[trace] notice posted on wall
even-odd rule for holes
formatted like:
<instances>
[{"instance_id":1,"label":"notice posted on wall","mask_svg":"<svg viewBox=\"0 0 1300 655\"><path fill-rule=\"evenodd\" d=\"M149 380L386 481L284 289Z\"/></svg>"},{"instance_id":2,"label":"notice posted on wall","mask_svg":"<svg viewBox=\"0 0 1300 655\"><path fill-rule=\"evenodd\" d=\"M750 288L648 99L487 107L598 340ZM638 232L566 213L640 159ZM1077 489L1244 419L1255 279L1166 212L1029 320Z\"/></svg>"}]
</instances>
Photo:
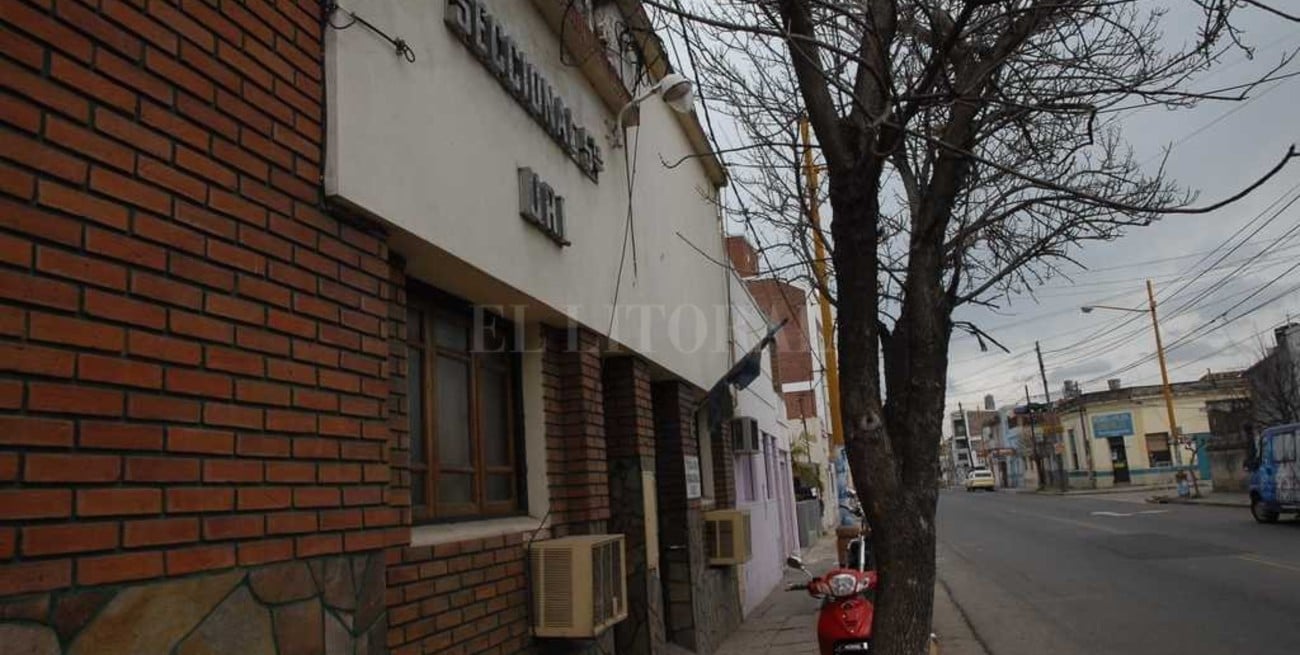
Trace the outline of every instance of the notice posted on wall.
<instances>
[{"instance_id":1,"label":"notice posted on wall","mask_svg":"<svg viewBox=\"0 0 1300 655\"><path fill-rule=\"evenodd\" d=\"M699 499L702 495L702 481L700 467L700 461L698 456L688 455L685 458L685 474L687 499Z\"/></svg>"}]
</instances>

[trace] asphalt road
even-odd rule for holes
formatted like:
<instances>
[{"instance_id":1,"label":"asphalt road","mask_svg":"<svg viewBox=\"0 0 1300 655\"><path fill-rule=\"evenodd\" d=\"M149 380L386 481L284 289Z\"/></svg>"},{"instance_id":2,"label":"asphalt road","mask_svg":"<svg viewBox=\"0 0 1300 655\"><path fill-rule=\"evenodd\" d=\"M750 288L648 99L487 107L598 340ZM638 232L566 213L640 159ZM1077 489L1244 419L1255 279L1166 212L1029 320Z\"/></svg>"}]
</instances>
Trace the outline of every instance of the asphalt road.
<instances>
[{"instance_id":1,"label":"asphalt road","mask_svg":"<svg viewBox=\"0 0 1300 655\"><path fill-rule=\"evenodd\" d=\"M971 493L952 491L942 493L938 510L939 575L992 655L1058 655L1089 654L1177 655L1300 654L1300 523L1288 517L1273 525L1256 525L1246 509L1145 504L1132 498L1109 498L1103 495L1058 497L1007 492Z\"/></svg>"}]
</instances>

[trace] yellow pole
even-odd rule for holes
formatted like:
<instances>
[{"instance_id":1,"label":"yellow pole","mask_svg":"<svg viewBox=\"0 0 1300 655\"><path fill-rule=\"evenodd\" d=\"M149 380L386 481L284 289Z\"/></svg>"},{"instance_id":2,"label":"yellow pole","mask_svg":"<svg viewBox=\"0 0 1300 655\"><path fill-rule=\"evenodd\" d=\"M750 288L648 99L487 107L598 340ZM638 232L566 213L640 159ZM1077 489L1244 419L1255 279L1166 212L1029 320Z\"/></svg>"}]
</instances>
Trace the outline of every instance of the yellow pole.
<instances>
[{"instance_id":1,"label":"yellow pole","mask_svg":"<svg viewBox=\"0 0 1300 655\"><path fill-rule=\"evenodd\" d=\"M840 409L840 391L838 373L838 363L828 289L825 246L821 230L817 197L818 181L818 170L814 163L811 147L809 122L806 117L801 119L800 128L803 143L809 202L809 219L813 228L814 258L812 266L816 282L820 311L821 327L830 411L830 420L833 446L842 446L844 442Z\"/></svg>"},{"instance_id":2,"label":"yellow pole","mask_svg":"<svg viewBox=\"0 0 1300 655\"><path fill-rule=\"evenodd\" d=\"M1176 420L1172 392L1168 375L1166 361L1157 316L1157 307L1151 281L1147 279L1146 284L1148 293L1150 312L1152 320L1162 381L1162 388L1167 414L1169 439L1173 450L1174 464L1181 465L1180 447L1176 431Z\"/></svg>"}]
</instances>

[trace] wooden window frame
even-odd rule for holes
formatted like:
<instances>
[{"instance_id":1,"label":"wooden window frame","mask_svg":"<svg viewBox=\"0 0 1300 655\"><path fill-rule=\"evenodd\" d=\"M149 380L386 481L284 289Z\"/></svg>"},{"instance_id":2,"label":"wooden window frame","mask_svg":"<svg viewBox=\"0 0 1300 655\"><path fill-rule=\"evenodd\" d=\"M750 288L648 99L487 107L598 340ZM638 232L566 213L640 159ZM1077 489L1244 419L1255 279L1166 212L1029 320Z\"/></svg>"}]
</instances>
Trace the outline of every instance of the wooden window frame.
<instances>
[{"instance_id":1,"label":"wooden window frame","mask_svg":"<svg viewBox=\"0 0 1300 655\"><path fill-rule=\"evenodd\" d=\"M526 515L526 474L523 445L520 353L512 347L517 326L493 314L494 327L506 344L506 350L489 353L474 351L484 326L475 324L473 306L439 291L412 282L408 284L407 321L420 320L421 326L406 325L407 357L420 356L422 376L419 399L408 398L408 403L419 402L421 406L421 424L419 433L413 430L409 436L413 444L420 439L424 456L419 462L413 453L410 461L412 518L415 523L445 522ZM437 435L437 367L440 357L465 363L467 379L469 447L471 461L468 467L445 467L440 464ZM507 465L487 465L481 418L483 392L480 387L485 367L505 374ZM437 500L439 479L443 473L472 474L473 480L470 503L442 504ZM464 350L438 345L434 324L439 320L461 324L468 342ZM487 496L488 476L510 474L511 499L503 501L488 501ZM416 498L415 476L423 476L423 498ZM505 352L506 357L491 357Z\"/></svg>"}]
</instances>

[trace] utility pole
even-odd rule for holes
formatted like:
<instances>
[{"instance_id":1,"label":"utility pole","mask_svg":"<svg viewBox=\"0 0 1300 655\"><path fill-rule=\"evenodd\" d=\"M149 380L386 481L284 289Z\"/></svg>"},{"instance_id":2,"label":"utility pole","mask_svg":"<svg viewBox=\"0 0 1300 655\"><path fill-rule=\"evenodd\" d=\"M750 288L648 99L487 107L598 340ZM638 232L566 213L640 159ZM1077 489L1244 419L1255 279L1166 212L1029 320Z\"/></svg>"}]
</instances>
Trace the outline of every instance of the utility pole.
<instances>
[{"instance_id":1,"label":"utility pole","mask_svg":"<svg viewBox=\"0 0 1300 655\"><path fill-rule=\"evenodd\" d=\"M1040 345L1037 340L1035 343L1035 348L1037 356L1037 360L1045 396L1045 402L1051 403L1050 391L1047 378L1045 374L1045 369Z\"/></svg>"},{"instance_id":2,"label":"utility pole","mask_svg":"<svg viewBox=\"0 0 1300 655\"><path fill-rule=\"evenodd\" d=\"M974 463L970 455L972 451L969 435L969 431L967 423L967 418L962 404L959 400L959 413L964 434L960 435L965 441L968 454L967 456L972 468ZM953 450L955 464L958 469L962 470L961 463L957 448L955 446ZM954 444L957 436L955 428L954 429Z\"/></svg>"},{"instance_id":3,"label":"utility pole","mask_svg":"<svg viewBox=\"0 0 1300 655\"><path fill-rule=\"evenodd\" d=\"M1170 445L1175 467L1182 466L1182 459L1181 455L1182 443L1177 427L1172 392L1167 370L1167 365L1157 318L1157 309L1152 282L1148 279L1146 283L1148 292L1150 311L1154 329L1162 381L1163 394L1166 407ZM1195 497L1200 496L1198 479L1194 470L1187 471L1192 479Z\"/></svg>"},{"instance_id":4,"label":"utility pole","mask_svg":"<svg viewBox=\"0 0 1300 655\"><path fill-rule=\"evenodd\" d=\"M1172 392L1168 375L1165 355L1157 315L1157 309L1152 282L1148 279L1146 283L1148 294L1150 311L1155 337L1160 370L1161 374L1163 395L1166 408L1168 425L1168 437L1172 451L1175 466L1181 466L1181 446L1178 439L1175 413Z\"/></svg>"},{"instance_id":5,"label":"utility pole","mask_svg":"<svg viewBox=\"0 0 1300 655\"><path fill-rule=\"evenodd\" d=\"M1062 434L1058 433L1054 436L1053 451L1053 466L1055 471L1059 478L1058 485L1062 491L1068 490L1068 484L1064 464L1064 459L1063 455L1058 463L1055 454L1055 448L1056 444L1062 442ZM1047 379L1040 344L1036 340L1035 347L1040 374L1045 396L1045 401L1049 406L1051 403L1050 390ZM1060 428L1059 421L1056 427Z\"/></svg>"},{"instance_id":6,"label":"utility pole","mask_svg":"<svg viewBox=\"0 0 1300 655\"><path fill-rule=\"evenodd\" d=\"M1146 282L1149 304L1148 310L1100 305L1081 306L1081 311L1089 313L1096 309L1103 309L1150 314L1156 342L1156 347L1162 382L1162 388L1166 409L1168 426L1167 441L1172 451L1172 458L1175 466L1181 466L1182 462L1180 440L1177 433L1177 427L1173 401L1173 397L1157 315L1157 306L1152 282L1148 278ZM1193 482L1199 497L1199 485L1194 471L1190 471Z\"/></svg>"},{"instance_id":7,"label":"utility pole","mask_svg":"<svg viewBox=\"0 0 1300 655\"><path fill-rule=\"evenodd\" d=\"M817 198L818 180L818 169L814 164L811 145L809 120L804 116L799 122L803 144L809 203L809 219L813 229L814 255L812 266L816 283L820 314L824 363L826 374L832 437L832 446L844 446L844 437L840 407L840 393L837 352L834 340L833 322L828 294L828 280L824 238L821 230Z\"/></svg>"},{"instance_id":8,"label":"utility pole","mask_svg":"<svg viewBox=\"0 0 1300 655\"><path fill-rule=\"evenodd\" d=\"M1033 444L1034 459L1038 475L1037 485L1039 490L1045 489L1045 484L1041 448L1035 431L1034 414L1031 398L1029 391L1028 384L1025 385L1026 405L1026 414L1029 418L1030 436L1031 444Z\"/></svg>"}]
</instances>

